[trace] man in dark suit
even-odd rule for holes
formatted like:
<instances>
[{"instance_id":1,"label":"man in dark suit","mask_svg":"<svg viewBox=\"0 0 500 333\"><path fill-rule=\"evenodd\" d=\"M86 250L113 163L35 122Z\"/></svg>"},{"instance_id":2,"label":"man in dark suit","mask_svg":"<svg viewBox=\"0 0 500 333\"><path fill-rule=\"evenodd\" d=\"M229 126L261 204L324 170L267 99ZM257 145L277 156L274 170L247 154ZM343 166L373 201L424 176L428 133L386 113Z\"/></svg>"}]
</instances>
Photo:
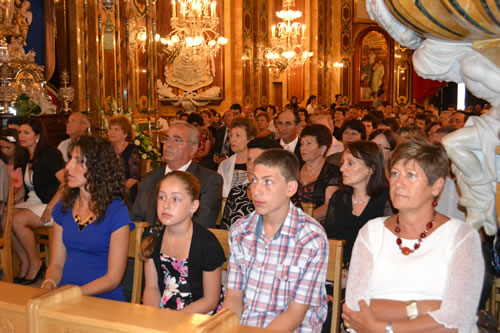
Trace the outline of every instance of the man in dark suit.
<instances>
[{"instance_id":1,"label":"man in dark suit","mask_svg":"<svg viewBox=\"0 0 500 333\"><path fill-rule=\"evenodd\" d=\"M156 195L158 183L162 179L164 175L171 171L176 170L186 171L191 173L199 179L201 187L200 200L200 206L193 217L193 221L210 228L215 227L216 221L220 210L222 199L222 190L223 180L221 176L217 173L192 162L192 160L198 148L199 136L198 130L193 126L185 122L174 122L167 132L164 143L163 150L163 160L167 163L158 169L146 174L140 182L138 194L133 206L131 216L133 221L146 221L153 225L156 220L157 213L156 208L157 204Z\"/></svg>"},{"instance_id":2,"label":"man in dark suit","mask_svg":"<svg viewBox=\"0 0 500 333\"><path fill-rule=\"evenodd\" d=\"M300 149L300 142L298 124L300 121L298 114L293 110L289 108L286 108L279 114L276 121L277 129L278 133L280 137L279 143L284 149L289 151L295 154L299 160L301 168L304 163L301 156Z\"/></svg>"},{"instance_id":3,"label":"man in dark suit","mask_svg":"<svg viewBox=\"0 0 500 333\"><path fill-rule=\"evenodd\" d=\"M192 220L206 227L212 228L215 227L217 218L221 207L223 181L222 176L215 172L192 162L192 160L198 148L199 136L198 130L194 126L183 121L175 121L167 131L163 147L163 159L165 163L159 168L150 172L144 176L139 184L139 190L136 199L132 208L131 217L133 221L148 221L152 227L157 219L157 188L160 181L167 173L176 170L187 171L194 175L199 179L201 187L200 200L200 205ZM133 259L129 259L122 285L126 301L130 301L132 289L133 277L133 269L134 263Z\"/></svg>"}]
</instances>

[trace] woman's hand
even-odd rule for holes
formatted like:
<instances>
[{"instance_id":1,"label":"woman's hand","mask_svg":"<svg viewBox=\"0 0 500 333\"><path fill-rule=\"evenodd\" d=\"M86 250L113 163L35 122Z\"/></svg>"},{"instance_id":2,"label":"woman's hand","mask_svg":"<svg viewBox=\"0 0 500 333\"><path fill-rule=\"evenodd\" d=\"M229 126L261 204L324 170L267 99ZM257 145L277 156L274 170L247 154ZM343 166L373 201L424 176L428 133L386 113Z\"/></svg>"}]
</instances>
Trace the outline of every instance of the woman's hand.
<instances>
[{"instance_id":1,"label":"woman's hand","mask_svg":"<svg viewBox=\"0 0 500 333\"><path fill-rule=\"evenodd\" d=\"M50 291L56 289L57 287L57 286L56 282L52 279L45 279L42 284L40 288L43 289Z\"/></svg>"},{"instance_id":2,"label":"woman's hand","mask_svg":"<svg viewBox=\"0 0 500 333\"><path fill-rule=\"evenodd\" d=\"M348 308L346 304L343 305L343 310L342 317L346 328L353 328L358 333L377 333L384 332L386 323L378 320L373 313L364 300L359 301L360 311L354 311Z\"/></svg>"},{"instance_id":3,"label":"woman's hand","mask_svg":"<svg viewBox=\"0 0 500 333\"><path fill-rule=\"evenodd\" d=\"M50 222L52 218L51 214L52 212L52 208L51 208L47 205L45 209L40 218L40 220L44 225Z\"/></svg>"}]
</instances>

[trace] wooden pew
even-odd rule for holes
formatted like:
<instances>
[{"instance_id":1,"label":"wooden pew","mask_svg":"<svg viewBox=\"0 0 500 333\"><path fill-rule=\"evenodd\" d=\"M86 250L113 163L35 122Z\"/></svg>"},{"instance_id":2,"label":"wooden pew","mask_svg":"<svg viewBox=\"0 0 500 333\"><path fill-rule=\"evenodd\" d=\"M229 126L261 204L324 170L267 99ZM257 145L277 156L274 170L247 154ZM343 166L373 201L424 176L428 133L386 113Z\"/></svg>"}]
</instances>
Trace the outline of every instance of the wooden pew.
<instances>
[{"instance_id":1,"label":"wooden pew","mask_svg":"<svg viewBox=\"0 0 500 333\"><path fill-rule=\"evenodd\" d=\"M220 312L214 316L173 311L141 305L114 301L92 297L82 296L80 288L75 286L65 286L33 299L29 300L27 305L28 321L28 333L77 332L93 333L136 332L146 332L150 333L163 332L184 332L207 333L225 332L232 333L269 333L274 332L266 329L244 327L240 326L236 315L226 310Z\"/></svg>"},{"instance_id":2,"label":"wooden pew","mask_svg":"<svg viewBox=\"0 0 500 333\"><path fill-rule=\"evenodd\" d=\"M336 333L340 332L339 328L340 324L340 315L341 293L342 272L343 260L343 247L346 241L342 240L329 239L329 256L327 274L326 280L333 282L333 292L331 326L330 333Z\"/></svg>"},{"instance_id":3,"label":"wooden pew","mask_svg":"<svg viewBox=\"0 0 500 333\"><path fill-rule=\"evenodd\" d=\"M209 232L210 231L215 235L223 249L226 257L226 260L222 266L222 270L227 270L229 259L229 253L228 234L228 230L220 229L209 228Z\"/></svg>"},{"instance_id":4,"label":"wooden pew","mask_svg":"<svg viewBox=\"0 0 500 333\"><path fill-rule=\"evenodd\" d=\"M129 243L128 258L134 259L133 285L131 297L131 303L140 304L141 300L142 291L142 287L143 267L144 263L139 258L140 246L144 230L149 226L149 222L134 222L135 226L134 230L130 232L129 239Z\"/></svg>"},{"instance_id":5,"label":"wooden pew","mask_svg":"<svg viewBox=\"0 0 500 333\"><path fill-rule=\"evenodd\" d=\"M41 289L28 286L19 285L11 284L13 283L0 282L0 332L27 332L26 305L29 299L46 293L46 291Z\"/></svg>"}]
</instances>

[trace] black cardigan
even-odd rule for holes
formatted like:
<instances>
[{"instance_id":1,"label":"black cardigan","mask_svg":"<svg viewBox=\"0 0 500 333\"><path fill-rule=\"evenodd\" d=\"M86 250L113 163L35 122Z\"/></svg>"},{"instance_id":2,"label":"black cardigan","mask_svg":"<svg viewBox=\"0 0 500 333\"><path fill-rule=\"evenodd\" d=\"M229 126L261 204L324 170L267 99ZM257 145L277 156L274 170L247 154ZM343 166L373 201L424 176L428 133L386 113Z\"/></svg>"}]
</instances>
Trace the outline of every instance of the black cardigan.
<instances>
[{"instance_id":1,"label":"black cardigan","mask_svg":"<svg viewBox=\"0 0 500 333\"><path fill-rule=\"evenodd\" d=\"M204 227L196 223L193 223L193 233L189 252L188 263L188 280L191 290L193 302L203 297L203 271L212 271L221 266L226 260L223 249L214 234ZM161 267L160 254L162 240L165 228L163 230L157 238L156 236L155 248L152 254L152 258L155 264L158 276L158 285L161 295L165 288L163 272Z\"/></svg>"},{"instance_id":2,"label":"black cardigan","mask_svg":"<svg viewBox=\"0 0 500 333\"><path fill-rule=\"evenodd\" d=\"M391 214L388 189L384 190L378 194L371 197L362 213L358 216L352 215L352 193L346 190L338 189L332 196L328 205L328 208L324 223L328 238L341 239L346 241L344 248L343 255L344 266L348 264L351 258L353 246L359 231L369 220Z\"/></svg>"},{"instance_id":3,"label":"black cardigan","mask_svg":"<svg viewBox=\"0 0 500 333\"><path fill-rule=\"evenodd\" d=\"M332 186L340 186L342 182L342 175L338 167L327 162L325 162L316 181L315 182L313 192L313 202L315 205L315 207L321 207L325 202L325 191L327 187ZM292 201L297 207L301 207L302 203L298 201L298 195L296 194L292 197Z\"/></svg>"},{"instance_id":4,"label":"black cardigan","mask_svg":"<svg viewBox=\"0 0 500 333\"><path fill-rule=\"evenodd\" d=\"M313 202L317 208L321 206L325 203L325 191L328 186L340 186L342 182L342 175L339 168L335 165L325 162L316 181L314 186L313 197Z\"/></svg>"},{"instance_id":5,"label":"black cardigan","mask_svg":"<svg viewBox=\"0 0 500 333\"><path fill-rule=\"evenodd\" d=\"M41 151L37 159L33 161L33 174L32 172L34 190L36 194L44 204L47 204L55 194L60 184L55 174L60 170L64 168L65 164L61 152L57 149L48 145L46 148ZM25 191L27 196L28 191L25 183Z\"/></svg>"}]
</instances>

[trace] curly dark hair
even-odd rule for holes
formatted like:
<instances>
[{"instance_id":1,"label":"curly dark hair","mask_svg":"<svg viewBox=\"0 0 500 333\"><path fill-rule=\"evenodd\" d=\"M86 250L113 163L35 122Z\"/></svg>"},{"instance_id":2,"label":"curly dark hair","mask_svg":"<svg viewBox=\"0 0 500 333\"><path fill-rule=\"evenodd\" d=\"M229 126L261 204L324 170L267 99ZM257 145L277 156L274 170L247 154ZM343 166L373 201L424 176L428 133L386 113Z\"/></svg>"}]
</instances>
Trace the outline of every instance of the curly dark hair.
<instances>
[{"instance_id":1,"label":"curly dark hair","mask_svg":"<svg viewBox=\"0 0 500 333\"><path fill-rule=\"evenodd\" d=\"M115 151L110 142L100 137L90 136L85 135L78 138L70 147L70 154L76 146L80 148L82 160L87 168L85 175L87 182L84 187L90 195L89 207L96 216L98 222L104 218L108 207L115 198L123 201L128 204L125 185L125 181L122 161ZM68 212L73 206L80 193L79 188L70 188L66 183L64 186L62 202L62 212Z\"/></svg>"}]
</instances>

